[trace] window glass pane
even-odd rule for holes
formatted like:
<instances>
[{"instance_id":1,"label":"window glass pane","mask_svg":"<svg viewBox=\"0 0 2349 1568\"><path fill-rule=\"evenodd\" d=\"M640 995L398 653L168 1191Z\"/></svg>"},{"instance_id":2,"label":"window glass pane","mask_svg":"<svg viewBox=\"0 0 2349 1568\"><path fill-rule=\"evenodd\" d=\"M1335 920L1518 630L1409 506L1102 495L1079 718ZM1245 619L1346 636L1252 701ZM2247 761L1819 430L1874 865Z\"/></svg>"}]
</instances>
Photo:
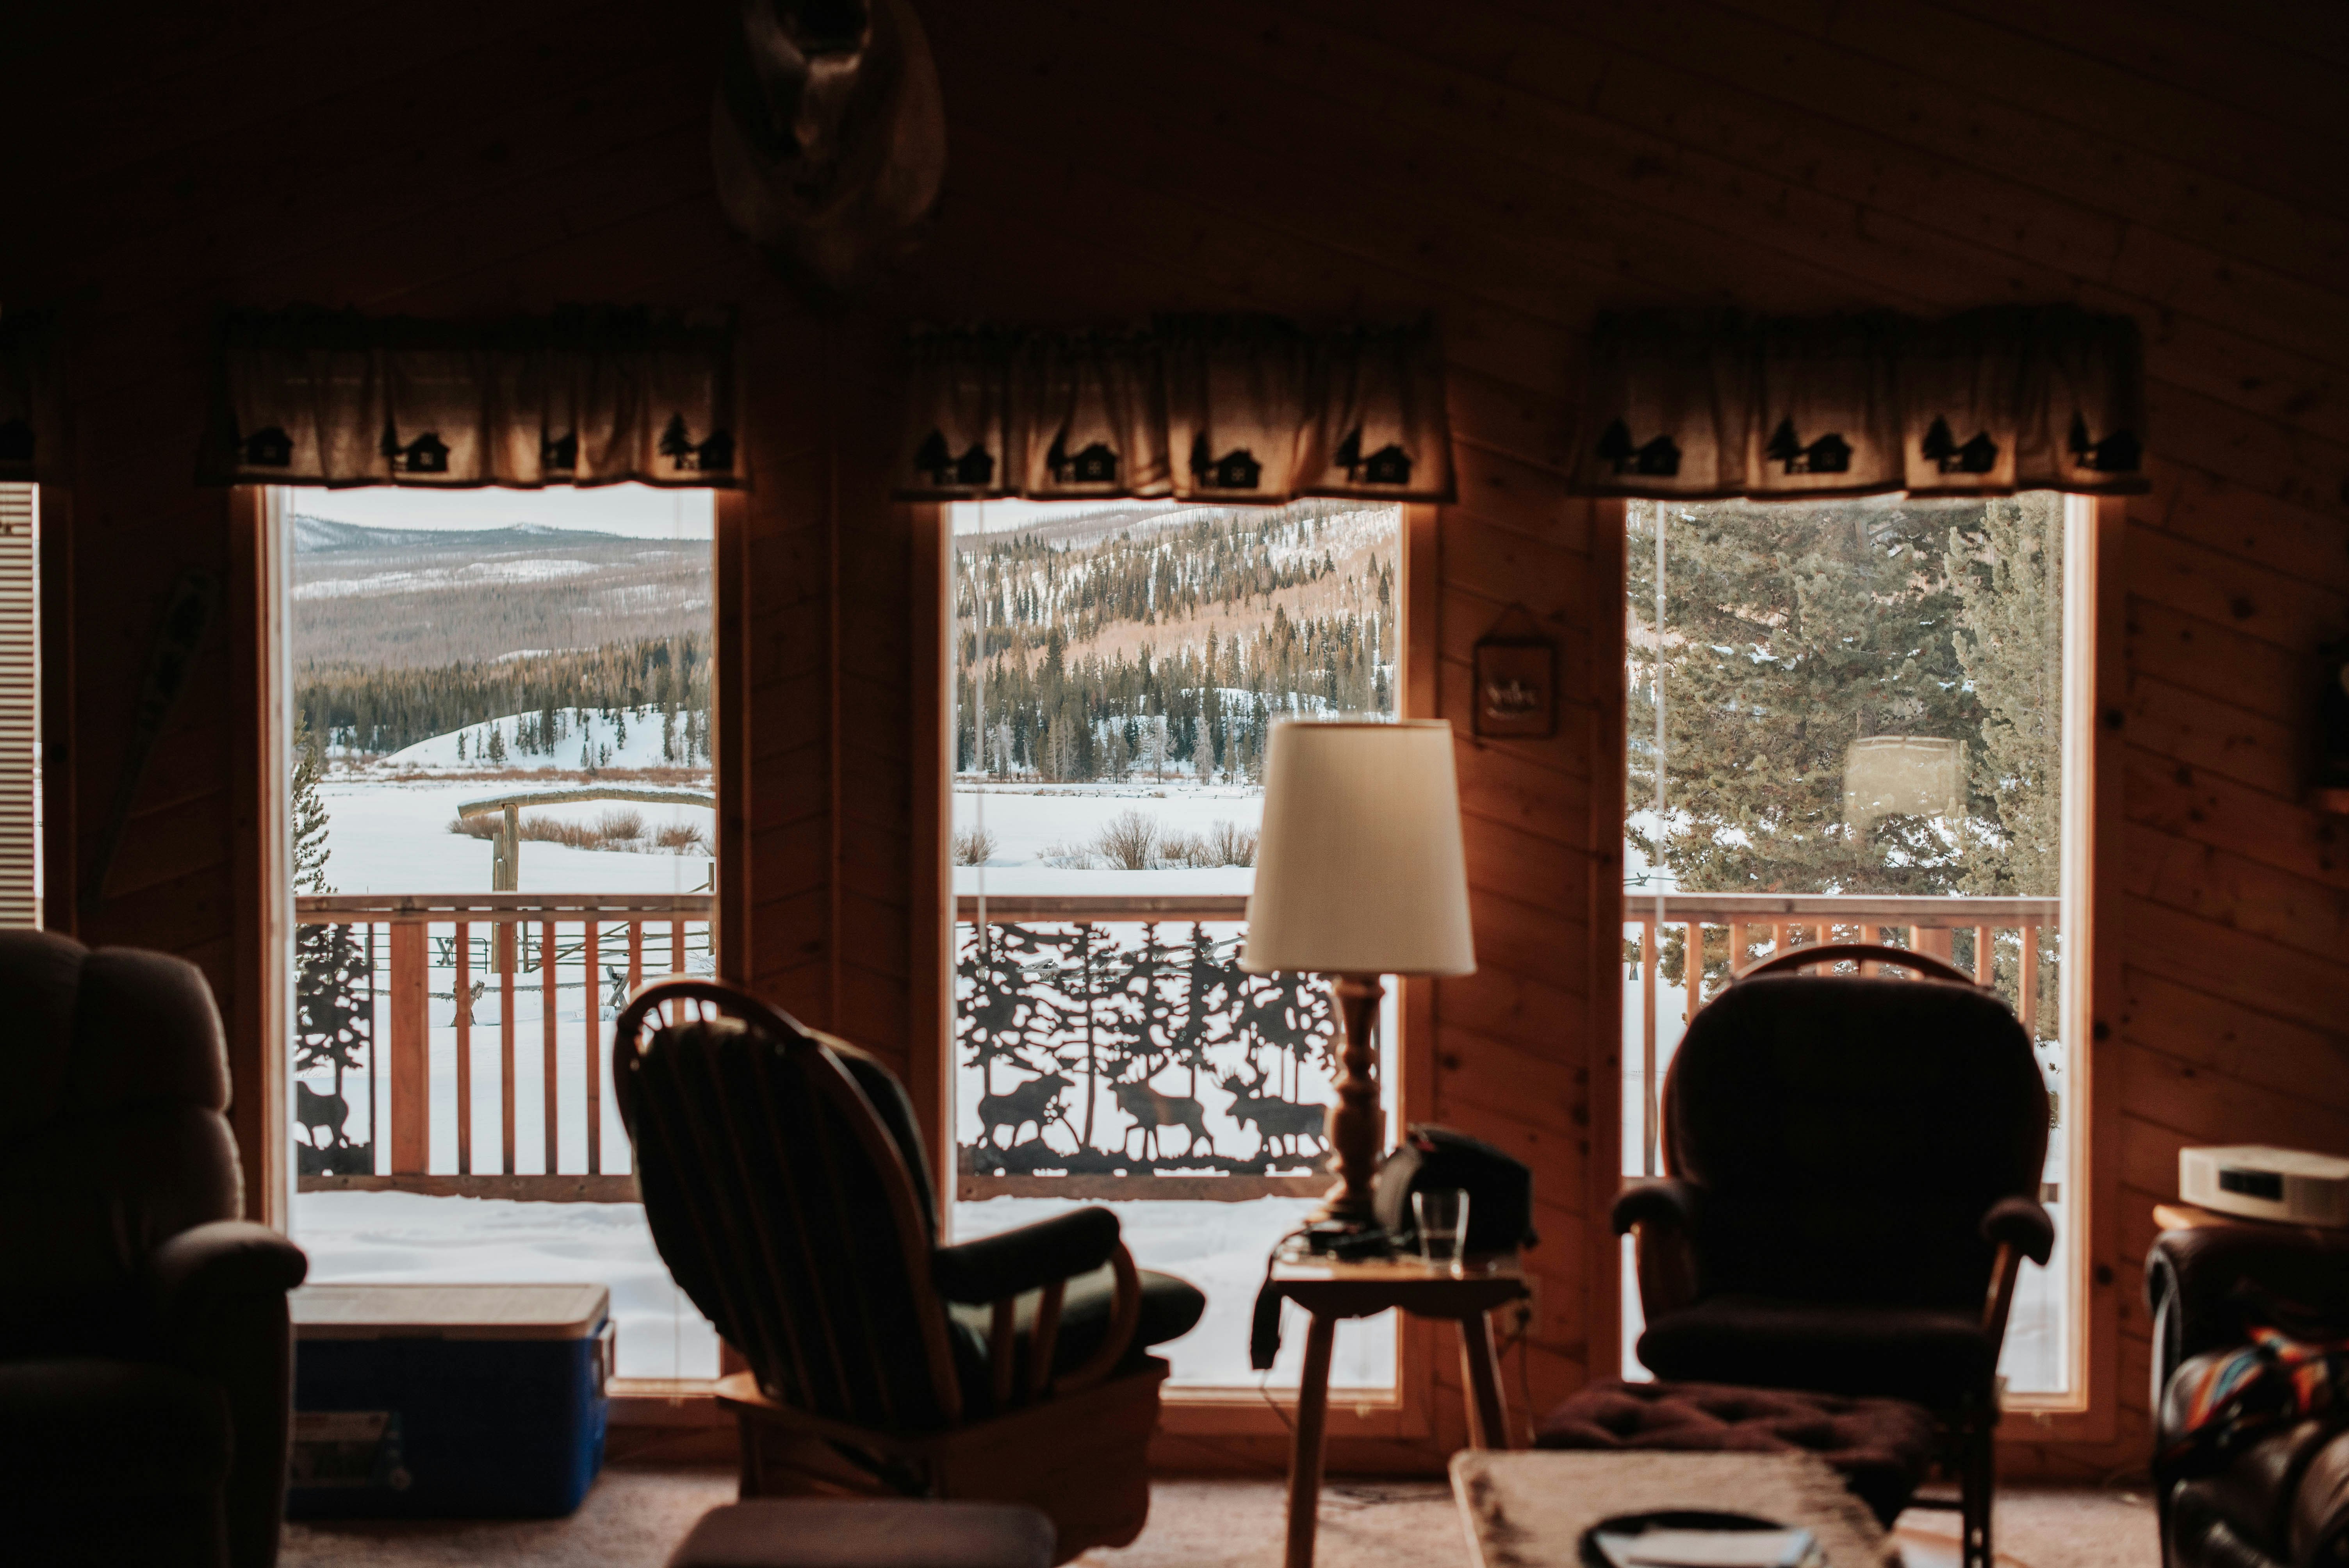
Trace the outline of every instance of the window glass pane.
<instances>
[{"instance_id":1,"label":"window glass pane","mask_svg":"<svg viewBox=\"0 0 2349 1568\"><path fill-rule=\"evenodd\" d=\"M710 775L711 500L708 492L620 486L587 491L293 490L283 495L291 547L292 773L297 918L292 1139L298 1178L292 1229L319 1282L605 1283L612 1289L620 1377L709 1378L719 1371L715 1332L671 1283L633 1196L628 1146L608 1081L609 1026L633 985L677 972L709 975L714 823ZM499 892L515 906L504 922L430 914L432 896Z\"/></svg>"},{"instance_id":2,"label":"window glass pane","mask_svg":"<svg viewBox=\"0 0 2349 1568\"><path fill-rule=\"evenodd\" d=\"M1399 510L1317 500L1278 509L996 503L954 507L954 879L957 900L956 1234L987 1234L1088 1202L1113 1206L1138 1263L1187 1277L1209 1295L1207 1319L1167 1349L1179 1386L1248 1386L1248 1314L1270 1250L1308 1218L1329 1186L1322 1120L1332 1094L1334 1014L1328 990L1311 976L1248 976L1237 968L1258 825L1267 730L1280 717L1395 713L1401 563ZM1382 1389L1393 1384L1395 1332L1385 1318L1340 1326L1332 1386ZM1272 1380L1296 1382L1303 1335L1291 1333Z\"/></svg>"},{"instance_id":3,"label":"window glass pane","mask_svg":"<svg viewBox=\"0 0 2349 1568\"><path fill-rule=\"evenodd\" d=\"M2024 1264L2001 1364L2012 1392L2063 1392L2069 1376L2072 1053L2062 1022L2066 501L2043 491L1986 502L1885 498L1822 503L1632 503L1628 510L1624 1170L1632 1175L1660 1169L1654 1098L1692 1006L1718 995L1732 972L1789 944L1855 938L1925 950L1989 981L2030 1025L2055 1113L2042 1190L2060 1237L2049 1267ZM1624 1359L1635 1377L1639 1302L1627 1245ZM1795 913L1757 913L1739 898L1795 898Z\"/></svg>"}]
</instances>

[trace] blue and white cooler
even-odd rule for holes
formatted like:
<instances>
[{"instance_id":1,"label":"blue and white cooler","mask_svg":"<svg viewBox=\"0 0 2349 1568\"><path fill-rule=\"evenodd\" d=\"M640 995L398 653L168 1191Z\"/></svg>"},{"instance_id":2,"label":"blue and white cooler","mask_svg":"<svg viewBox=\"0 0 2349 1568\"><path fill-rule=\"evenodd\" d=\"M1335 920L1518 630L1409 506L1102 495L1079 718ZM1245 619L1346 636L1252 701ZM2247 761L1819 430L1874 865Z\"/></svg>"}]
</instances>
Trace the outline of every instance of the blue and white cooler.
<instances>
[{"instance_id":1,"label":"blue and white cooler","mask_svg":"<svg viewBox=\"0 0 2349 1568\"><path fill-rule=\"evenodd\" d=\"M599 1284L313 1284L295 1291L290 1299L295 1342L294 1421L288 1512L291 1517L551 1517L571 1513L583 1500L602 1462L614 1343L608 1287Z\"/></svg>"}]
</instances>

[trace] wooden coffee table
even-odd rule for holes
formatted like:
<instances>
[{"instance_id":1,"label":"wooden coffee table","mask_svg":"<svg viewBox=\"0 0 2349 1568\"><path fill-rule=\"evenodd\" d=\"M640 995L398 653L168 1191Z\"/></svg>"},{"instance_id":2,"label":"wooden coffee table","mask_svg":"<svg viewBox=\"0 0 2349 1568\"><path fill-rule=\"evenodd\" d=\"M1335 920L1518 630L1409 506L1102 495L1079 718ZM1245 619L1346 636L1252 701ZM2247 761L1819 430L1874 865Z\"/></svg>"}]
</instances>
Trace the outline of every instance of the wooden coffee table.
<instances>
[{"instance_id":1,"label":"wooden coffee table","mask_svg":"<svg viewBox=\"0 0 2349 1568\"><path fill-rule=\"evenodd\" d=\"M1563 1450L1549 1452L1463 1452L1454 1457L1450 1470L1475 1562L1486 1568L1580 1568L1579 1542L1588 1528L1612 1515L1682 1509L1744 1513L1811 1530L1818 1539L1828 1568L1886 1568L1898 1561L1889 1536L1827 1462L1811 1453L1684 1453L1657 1450L1625 1452Z\"/></svg>"},{"instance_id":2,"label":"wooden coffee table","mask_svg":"<svg viewBox=\"0 0 2349 1568\"><path fill-rule=\"evenodd\" d=\"M1268 1287L1305 1308L1310 1317L1293 1442L1288 1508L1286 1568L1312 1568L1325 1447L1328 1382L1335 1324L1341 1318L1369 1316L1394 1308L1420 1316L1454 1319L1460 1331L1471 1441L1478 1449L1508 1447L1506 1416L1488 1313L1493 1308L1527 1295L1527 1286L1515 1263L1456 1275L1410 1258L1359 1262L1309 1258L1274 1263Z\"/></svg>"}]
</instances>

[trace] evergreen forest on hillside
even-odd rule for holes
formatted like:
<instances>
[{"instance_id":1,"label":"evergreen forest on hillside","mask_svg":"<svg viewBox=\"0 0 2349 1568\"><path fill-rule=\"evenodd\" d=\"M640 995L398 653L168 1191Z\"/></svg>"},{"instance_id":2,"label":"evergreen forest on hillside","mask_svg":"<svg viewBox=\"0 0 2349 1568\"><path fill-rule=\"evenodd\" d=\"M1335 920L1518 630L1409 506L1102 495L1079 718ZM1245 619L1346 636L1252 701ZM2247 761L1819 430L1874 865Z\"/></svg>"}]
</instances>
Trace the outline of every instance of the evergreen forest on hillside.
<instances>
[{"instance_id":1,"label":"evergreen forest on hillside","mask_svg":"<svg viewBox=\"0 0 2349 1568\"><path fill-rule=\"evenodd\" d=\"M546 529L455 532L367 529L298 517L289 611L297 659L421 669L488 660L522 651L584 649L708 628L710 613L710 546L707 541L664 541Z\"/></svg>"},{"instance_id":2,"label":"evergreen forest on hillside","mask_svg":"<svg viewBox=\"0 0 2349 1568\"><path fill-rule=\"evenodd\" d=\"M384 754L480 722L515 714L529 716L518 728L517 748L551 755L562 738L558 709L659 709L667 733L674 726L680 764L709 759L709 675L708 637L697 631L663 638L644 638L586 648L420 668L314 661L298 673L295 702L297 720L339 753Z\"/></svg>"},{"instance_id":3,"label":"evergreen forest on hillside","mask_svg":"<svg viewBox=\"0 0 2349 1568\"><path fill-rule=\"evenodd\" d=\"M1309 501L1284 508L1192 512L1159 527L1123 527L1101 539L1053 538L1054 530L957 537L956 769L1066 781L1186 774L1233 780L1260 779L1265 736L1274 717L1290 713L1392 712L1399 616L1397 512L1351 503Z\"/></svg>"}]
</instances>

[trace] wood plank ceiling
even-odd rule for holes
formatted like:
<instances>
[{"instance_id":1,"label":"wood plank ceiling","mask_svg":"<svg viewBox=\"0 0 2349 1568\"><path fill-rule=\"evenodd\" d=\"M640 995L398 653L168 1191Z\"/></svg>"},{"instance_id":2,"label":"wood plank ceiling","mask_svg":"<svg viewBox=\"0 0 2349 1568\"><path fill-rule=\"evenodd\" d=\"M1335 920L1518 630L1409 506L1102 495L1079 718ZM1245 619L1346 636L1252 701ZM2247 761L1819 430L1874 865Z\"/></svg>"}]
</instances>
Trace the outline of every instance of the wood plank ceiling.
<instances>
[{"instance_id":1,"label":"wood plank ceiling","mask_svg":"<svg viewBox=\"0 0 2349 1568\"><path fill-rule=\"evenodd\" d=\"M885 501L898 335L909 320L1099 321L1174 308L1440 318L1451 363L1462 497L1440 517L1440 707L1462 712L1466 648L1509 602L1525 602L1565 638L1578 718L1556 743L1463 748L1483 972L1440 992L1437 1115L1526 1151L1543 1171L1546 1287L1533 1377L1546 1397L1609 1359L1584 1285L1605 1198L1581 1178L1614 1063L1581 1023L1616 877L1605 712L1615 558L1560 485L1581 327L1601 304L1681 302L1782 311L2064 299L2137 315L2148 343L2153 493L2128 507L2125 999L2096 1059L2118 1081L2121 1245L2100 1264L2124 1314L2117 1438L2101 1449L2047 1445L2013 1461L2096 1473L2142 1457L2146 1342L2133 1278L2182 1142L2261 1138L2349 1150L2349 1066L2342 1019L2349 880L2343 824L2302 804L2316 646L2343 632L2349 583L2349 14L2313 0L1801 0L1405 4L1399 0L926 4L952 125L949 199L923 252L850 308L810 312L725 230L709 187L706 115L719 14L623 3L353 3L38 18L0 60L11 214L0 226L0 299L67 308L75 423L72 751L56 761L88 844L109 804L154 618L179 570L229 564L227 501L190 483L214 311L300 301L453 316L609 300L740 304L751 342L753 492L742 573L751 977L798 1012L905 1059L911 927L908 525ZM229 986L233 892L229 644L214 639L150 772L109 899L83 934L181 951Z\"/></svg>"}]
</instances>

